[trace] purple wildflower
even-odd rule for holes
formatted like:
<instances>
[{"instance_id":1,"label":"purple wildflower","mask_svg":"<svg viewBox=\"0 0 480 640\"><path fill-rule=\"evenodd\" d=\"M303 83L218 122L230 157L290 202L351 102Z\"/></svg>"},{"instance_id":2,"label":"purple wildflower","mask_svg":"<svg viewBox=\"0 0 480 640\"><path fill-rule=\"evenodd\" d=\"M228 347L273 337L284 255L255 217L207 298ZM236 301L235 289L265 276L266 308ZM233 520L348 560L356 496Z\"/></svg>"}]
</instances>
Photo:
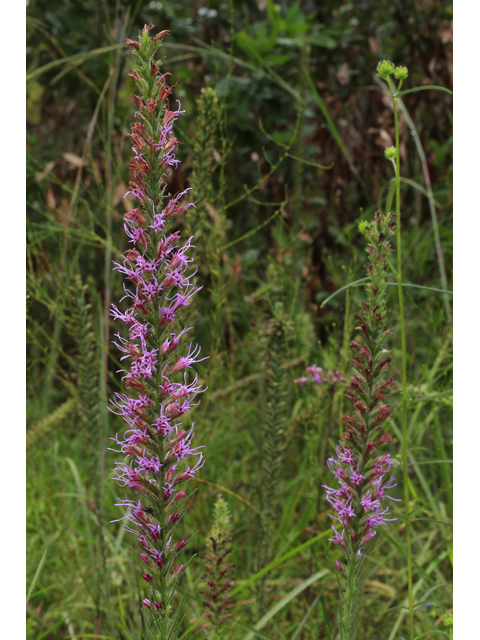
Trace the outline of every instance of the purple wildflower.
<instances>
[{"instance_id":1,"label":"purple wildflower","mask_svg":"<svg viewBox=\"0 0 480 640\"><path fill-rule=\"evenodd\" d=\"M326 383L332 385L339 383L343 384L347 387L349 386L344 377L340 376L340 372L337 370L333 372L329 369L325 374L323 368L316 365L310 365L305 369L309 376L302 375L299 379L295 379L293 382L301 387L306 383L309 382L319 385ZM334 391L337 391L336 387L334 387Z\"/></svg>"},{"instance_id":2,"label":"purple wildflower","mask_svg":"<svg viewBox=\"0 0 480 640\"><path fill-rule=\"evenodd\" d=\"M384 378L390 359L384 345L386 335L391 332L386 329L386 318L388 314L385 306L386 285L385 278L385 261L389 245L386 239L390 231L388 217L382 217L378 215L368 230L371 242L369 246L370 262L367 266L371 281L367 288L367 303L362 303L363 316L356 314L358 324L357 329L364 337L363 345L353 341L351 345L354 355L352 363L357 372L351 379L351 387L346 394L354 408L354 417L346 416L342 419L346 426L343 441L336 448L336 457L329 458L327 465L339 485L333 488L325 486L326 498L336 513L332 518L342 527L340 533L334 528L335 534L329 541L337 545L347 558L347 573L356 571L356 558L365 557L364 550L368 550L378 528L397 518L390 517L389 507L384 505L384 499L397 500L385 493L397 485L389 474L392 464L389 454L378 455L377 448L386 443L394 443L390 434L377 435L391 412L390 405L382 403L388 398L386 392L396 384L393 380ZM313 378L320 373L317 367L308 367L307 370ZM339 379L339 371L334 371L334 377Z\"/></svg>"},{"instance_id":3,"label":"purple wildflower","mask_svg":"<svg viewBox=\"0 0 480 640\"><path fill-rule=\"evenodd\" d=\"M112 319L122 321L128 329L128 339L117 334L114 343L122 354L120 359L126 368L121 370L126 389L133 394L115 393L111 409L129 425L122 439L116 436L117 452L125 457L115 461L115 479L119 486L127 486L141 494L139 500L121 499L116 505L123 508L124 528L135 536L142 551L143 576L152 596L143 600L143 605L157 616L167 637L173 637L176 625L172 599L184 565L174 568L174 559L186 544L183 539L175 545L171 541L184 509L178 505L187 496L178 486L195 475L204 463L202 447L193 446L194 430L182 430L177 419L189 412L197 395L204 391L195 376L189 383L186 371L205 358L200 358L200 348L190 343L187 353L181 354L181 338L190 328L174 332L178 313L191 302L192 297L199 289L187 271L193 259L188 254L193 238L181 246L179 232L168 234L173 217L194 205L181 203L187 191L169 197L162 175L166 167L178 165L174 152L178 144L172 130L173 124L183 111L169 109L167 98L172 89L167 83L167 74L161 75L154 56L166 31L153 38L148 34L153 25L148 25L140 32L139 41L127 40L138 60L131 74L143 95L133 95L138 122L131 125L132 153L130 191L139 204L126 214L124 227L129 243L134 244L113 267L125 277L124 291L130 306L124 313L112 304ZM181 372L183 380L173 380Z\"/></svg>"}]
</instances>

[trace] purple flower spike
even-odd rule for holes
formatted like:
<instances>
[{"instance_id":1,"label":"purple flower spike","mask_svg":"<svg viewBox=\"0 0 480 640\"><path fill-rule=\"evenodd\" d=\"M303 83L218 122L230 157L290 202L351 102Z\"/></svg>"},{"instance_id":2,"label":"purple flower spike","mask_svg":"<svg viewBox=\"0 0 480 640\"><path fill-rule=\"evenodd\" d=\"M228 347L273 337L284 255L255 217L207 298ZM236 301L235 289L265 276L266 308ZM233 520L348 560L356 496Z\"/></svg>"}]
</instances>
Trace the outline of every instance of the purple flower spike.
<instances>
[{"instance_id":1,"label":"purple flower spike","mask_svg":"<svg viewBox=\"0 0 480 640\"><path fill-rule=\"evenodd\" d=\"M350 386L345 396L353 405L354 415L341 418L346 426L342 442L336 448L336 456L328 459L327 464L337 483L336 487L325 486L326 498L336 513L330 517L341 525L341 534L333 527L335 533L330 542L339 546L348 561L344 568L348 575L354 575L359 562L366 557L364 550L368 550L379 528L397 519L390 517L389 507L385 505L385 498L394 501L399 501L386 493L396 485L393 477L389 476L392 463L390 454L381 454L376 451L383 445L394 441L388 433L378 434L391 412L390 405L383 402L388 399L387 391L397 385L393 380L384 378L390 359L384 345L386 337L390 332L386 327L387 312L385 303L386 291L385 265L389 245L386 239L390 232L389 217L377 216L369 229L371 241L369 245L370 263L368 267L370 283L367 287L367 302L362 303L362 315L356 314L358 332L366 337L361 344L351 341L351 346L354 356L351 362L357 373L350 378ZM329 371L327 375L332 381L346 382L337 369L333 374ZM307 371L312 372L315 367L309 367Z\"/></svg>"},{"instance_id":2,"label":"purple flower spike","mask_svg":"<svg viewBox=\"0 0 480 640\"><path fill-rule=\"evenodd\" d=\"M182 538L176 543L172 540L185 509L179 503L187 494L177 486L194 477L204 464L203 447L194 445L194 429L177 421L199 402L195 400L204 390L189 370L201 360L199 346L182 344L182 338L191 328L175 328L183 310L201 288L196 287L189 253L193 246L191 237L182 245L179 232L170 233L174 217L195 205L190 202L182 203L188 189L170 197L163 176L167 168L179 165L174 153L178 143L173 133L173 123L184 111L169 109L168 96L173 88L167 84L168 73L161 75L155 54L167 32L162 32L153 38L148 34L153 26L149 25L139 34L139 42L126 40L135 49L136 65L131 73L141 94L132 96L137 108L129 137L132 143L131 178L129 192L137 201L137 206L124 215L124 227L130 247L112 267L125 278L123 299L131 305L124 311L112 304L111 314L114 321L121 321L126 327L126 338L117 333L114 343L121 353L122 375L126 393L115 393L109 409L126 422L127 428L122 438L116 435L114 451L124 456L115 461L114 474L118 485L128 487L139 493L141 498L118 500L117 506L123 508L124 528L134 535L141 550L142 574L150 597L143 600L143 605L159 622L167 637L174 637L176 618L172 596L184 570L175 559L187 543Z\"/></svg>"}]
</instances>

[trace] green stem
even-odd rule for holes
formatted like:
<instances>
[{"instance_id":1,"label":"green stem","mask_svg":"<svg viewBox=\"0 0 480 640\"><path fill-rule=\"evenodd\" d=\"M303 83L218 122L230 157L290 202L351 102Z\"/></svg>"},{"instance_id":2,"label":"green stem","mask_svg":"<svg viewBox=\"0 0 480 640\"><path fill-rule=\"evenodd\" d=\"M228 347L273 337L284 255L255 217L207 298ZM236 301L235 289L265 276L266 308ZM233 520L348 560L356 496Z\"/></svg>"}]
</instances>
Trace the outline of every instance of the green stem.
<instances>
[{"instance_id":1,"label":"green stem","mask_svg":"<svg viewBox=\"0 0 480 640\"><path fill-rule=\"evenodd\" d=\"M401 225L400 194L400 163L399 140L399 128L397 102L398 98L394 97L394 88L388 76L388 84L392 95L394 115L396 156L395 157L396 205L397 265L397 271L398 293L401 333L402 369L402 450L405 516L406 520L406 538L407 560L408 592L409 617L410 627L410 640L414 640L414 613L413 602L411 533L409 516L410 512L408 482L408 447L407 424L407 378L406 371L407 363L405 315L404 310L402 279Z\"/></svg>"},{"instance_id":2,"label":"green stem","mask_svg":"<svg viewBox=\"0 0 480 640\"><path fill-rule=\"evenodd\" d=\"M401 99L397 98L394 101L398 101L398 105L407 123L410 128L421 163L426 187L426 193L429 204L436 252L442 286L443 290L448 290L448 284L441 245L440 235L437 216L434 196L427 162L424 150L414 123ZM443 296L447 322L451 322L451 310L448 296L445 292Z\"/></svg>"}]
</instances>

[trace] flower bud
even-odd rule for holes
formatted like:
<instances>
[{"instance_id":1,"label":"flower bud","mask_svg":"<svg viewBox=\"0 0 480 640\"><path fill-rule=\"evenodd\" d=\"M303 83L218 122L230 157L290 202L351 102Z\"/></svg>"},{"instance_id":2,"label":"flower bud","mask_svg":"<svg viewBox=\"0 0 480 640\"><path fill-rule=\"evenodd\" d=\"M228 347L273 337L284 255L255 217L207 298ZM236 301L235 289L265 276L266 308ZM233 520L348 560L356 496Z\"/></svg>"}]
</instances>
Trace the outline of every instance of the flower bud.
<instances>
[{"instance_id":1,"label":"flower bud","mask_svg":"<svg viewBox=\"0 0 480 640\"><path fill-rule=\"evenodd\" d=\"M394 146L388 146L384 151L385 158L388 160L394 161L396 156L396 147Z\"/></svg>"},{"instance_id":2,"label":"flower bud","mask_svg":"<svg viewBox=\"0 0 480 640\"><path fill-rule=\"evenodd\" d=\"M179 520L179 514L177 513L173 513L175 514L171 514L168 518L168 523L173 525L175 523Z\"/></svg>"},{"instance_id":3,"label":"flower bud","mask_svg":"<svg viewBox=\"0 0 480 640\"><path fill-rule=\"evenodd\" d=\"M139 46L140 46L138 42L134 40L128 38L125 40L125 44L128 46L132 46L133 47L137 50L139 50Z\"/></svg>"},{"instance_id":4,"label":"flower bud","mask_svg":"<svg viewBox=\"0 0 480 640\"><path fill-rule=\"evenodd\" d=\"M180 540L182 541L178 542L174 550L178 552L186 546L186 544L184 540Z\"/></svg>"},{"instance_id":5,"label":"flower bud","mask_svg":"<svg viewBox=\"0 0 480 640\"><path fill-rule=\"evenodd\" d=\"M165 476L165 480L166 482L170 482L173 477L174 477L176 468L172 467L168 469Z\"/></svg>"},{"instance_id":6,"label":"flower bud","mask_svg":"<svg viewBox=\"0 0 480 640\"><path fill-rule=\"evenodd\" d=\"M163 30L155 35L153 39L155 43L156 42L159 42L158 41L166 36L169 36L171 39L172 37L169 30Z\"/></svg>"},{"instance_id":7,"label":"flower bud","mask_svg":"<svg viewBox=\"0 0 480 640\"><path fill-rule=\"evenodd\" d=\"M365 543L370 541L376 535L376 531L373 529L371 529L364 535L361 541L361 544L365 544Z\"/></svg>"},{"instance_id":8,"label":"flower bud","mask_svg":"<svg viewBox=\"0 0 480 640\"><path fill-rule=\"evenodd\" d=\"M393 62L385 60L384 60L380 62L379 63L377 67L377 74L381 76L382 77L386 78L393 73L395 66Z\"/></svg>"},{"instance_id":9,"label":"flower bud","mask_svg":"<svg viewBox=\"0 0 480 640\"><path fill-rule=\"evenodd\" d=\"M365 221L360 221L358 225L359 232L366 237L368 237L368 233L370 229L369 230L368 222L364 220Z\"/></svg>"},{"instance_id":10,"label":"flower bud","mask_svg":"<svg viewBox=\"0 0 480 640\"><path fill-rule=\"evenodd\" d=\"M394 69L393 73L394 77L398 80L405 80L408 76L408 69L403 66L399 66Z\"/></svg>"}]
</instances>

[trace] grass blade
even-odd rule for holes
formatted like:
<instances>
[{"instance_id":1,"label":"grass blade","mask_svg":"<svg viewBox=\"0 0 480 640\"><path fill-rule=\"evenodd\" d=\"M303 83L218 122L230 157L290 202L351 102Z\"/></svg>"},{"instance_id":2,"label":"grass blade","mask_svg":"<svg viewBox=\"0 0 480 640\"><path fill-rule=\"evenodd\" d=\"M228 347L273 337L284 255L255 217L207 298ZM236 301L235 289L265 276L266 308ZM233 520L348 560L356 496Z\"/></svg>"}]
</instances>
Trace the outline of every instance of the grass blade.
<instances>
[{"instance_id":1,"label":"grass blade","mask_svg":"<svg viewBox=\"0 0 480 640\"><path fill-rule=\"evenodd\" d=\"M49 548L46 548L43 554L36 571L28 591L26 599L26 604L28 604L31 595L40 574L43 564L45 560L48 549Z\"/></svg>"},{"instance_id":2,"label":"grass blade","mask_svg":"<svg viewBox=\"0 0 480 640\"><path fill-rule=\"evenodd\" d=\"M340 288L324 300L320 306L321 309L325 305L332 299L342 292L353 287L359 286L369 278L362 278L346 285ZM413 288L440 293L444 294L453 295L452 291L445 289L441 289L433 287L430 287L408 283L402 283L402 287L409 288ZM391 283L387 283L388 286L399 286L395 281Z\"/></svg>"},{"instance_id":3,"label":"grass blade","mask_svg":"<svg viewBox=\"0 0 480 640\"><path fill-rule=\"evenodd\" d=\"M296 640L314 609L320 599L325 591L325 586L318 594L310 606L308 610L298 626L291 639L292 640Z\"/></svg>"},{"instance_id":4,"label":"grass blade","mask_svg":"<svg viewBox=\"0 0 480 640\"><path fill-rule=\"evenodd\" d=\"M296 587L274 605L257 623L254 628L257 631L261 630L266 623L272 618L285 606L290 602L299 594L309 586L321 578L330 573L330 569L324 569L311 576ZM255 633L256 632L252 631L245 636L244 640L253 640Z\"/></svg>"},{"instance_id":5,"label":"grass blade","mask_svg":"<svg viewBox=\"0 0 480 640\"><path fill-rule=\"evenodd\" d=\"M255 581L274 568L307 548L314 543L324 538L331 533L328 530L302 544L276 559L253 576L240 585L238 585L231 593L233 596L243 590Z\"/></svg>"}]
</instances>

